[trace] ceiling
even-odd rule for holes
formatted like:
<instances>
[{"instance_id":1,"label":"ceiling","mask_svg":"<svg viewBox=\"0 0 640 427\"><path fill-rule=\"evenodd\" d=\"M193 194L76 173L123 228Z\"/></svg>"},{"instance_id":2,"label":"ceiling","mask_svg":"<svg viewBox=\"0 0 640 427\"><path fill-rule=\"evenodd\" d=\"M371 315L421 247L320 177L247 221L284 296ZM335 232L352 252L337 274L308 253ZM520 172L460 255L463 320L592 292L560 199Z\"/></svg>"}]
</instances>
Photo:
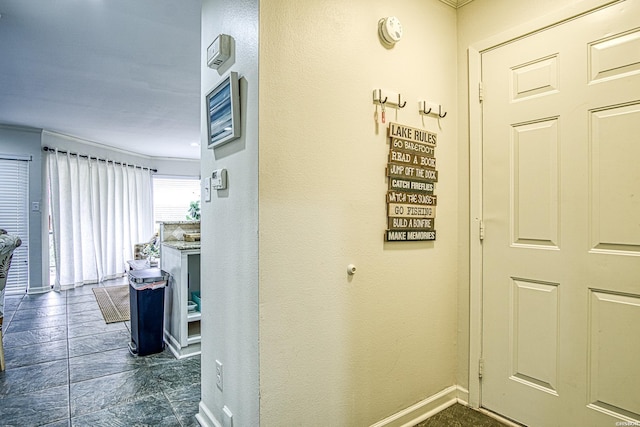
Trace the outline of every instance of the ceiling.
<instances>
[{"instance_id":1,"label":"ceiling","mask_svg":"<svg viewBox=\"0 0 640 427\"><path fill-rule=\"evenodd\" d=\"M0 124L39 128L149 156L197 159L200 155L200 32L201 0L0 0ZM460 7L472 0L440 0L454 7Z\"/></svg>"},{"instance_id":2,"label":"ceiling","mask_svg":"<svg viewBox=\"0 0 640 427\"><path fill-rule=\"evenodd\" d=\"M200 143L200 0L0 0L0 124L39 128L150 156L199 159L200 147L191 145Z\"/></svg>"}]
</instances>

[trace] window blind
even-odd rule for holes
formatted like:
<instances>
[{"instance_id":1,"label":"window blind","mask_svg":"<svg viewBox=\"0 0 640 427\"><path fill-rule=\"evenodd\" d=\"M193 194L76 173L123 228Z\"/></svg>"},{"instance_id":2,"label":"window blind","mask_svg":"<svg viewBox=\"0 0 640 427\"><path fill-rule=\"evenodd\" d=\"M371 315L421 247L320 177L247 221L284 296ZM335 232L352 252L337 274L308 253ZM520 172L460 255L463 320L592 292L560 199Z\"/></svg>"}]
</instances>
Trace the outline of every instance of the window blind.
<instances>
[{"instance_id":1,"label":"window blind","mask_svg":"<svg viewBox=\"0 0 640 427\"><path fill-rule=\"evenodd\" d=\"M5 229L9 235L17 235L22 241L22 245L14 251L11 266L8 274L5 294L8 295L25 293L28 285L29 275L28 225L29 217L28 203L29 173L29 162L24 160L13 160L0 158L0 228Z\"/></svg>"},{"instance_id":2,"label":"window blind","mask_svg":"<svg viewBox=\"0 0 640 427\"><path fill-rule=\"evenodd\" d=\"M191 201L200 201L200 181L198 178L186 177L165 177L153 176L154 223L165 221L185 221Z\"/></svg>"}]
</instances>

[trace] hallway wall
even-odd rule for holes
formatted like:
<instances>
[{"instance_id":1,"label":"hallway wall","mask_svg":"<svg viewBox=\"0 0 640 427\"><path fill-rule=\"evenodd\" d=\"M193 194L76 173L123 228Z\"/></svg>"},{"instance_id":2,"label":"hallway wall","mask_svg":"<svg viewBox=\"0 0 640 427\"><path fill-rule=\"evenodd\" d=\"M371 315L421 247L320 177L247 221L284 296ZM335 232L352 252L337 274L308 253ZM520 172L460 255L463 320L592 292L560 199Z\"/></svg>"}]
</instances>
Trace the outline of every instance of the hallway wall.
<instances>
[{"instance_id":1,"label":"hallway wall","mask_svg":"<svg viewBox=\"0 0 640 427\"><path fill-rule=\"evenodd\" d=\"M223 406L232 412L234 426L259 426L259 399L258 318L259 314L258 295L259 286L258 273L258 67L258 0L204 0L202 13L201 126L201 178L211 177L213 169L224 168L228 169L228 189L212 191L211 202L201 202L201 223L202 245L201 253L202 341L202 402L199 416L206 425L223 424ZM239 73L241 89L241 138L214 149L207 149L205 98L230 68ZM206 49L220 33L232 35L235 45L235 54L219 71L206 66ZM216 386L215 360L223 363L223 391Z\"/></svg>"},{"instance_id":2,"label":"hallway wall","mask_svg":"<svg viewBox=\"0 0 640 427\"><path fill-rule=\"evenodd\" d=\"M456 384L457 189L456 62L455 10L437 0L412 0L396 4L375 0L306 2L292 1L203 1L203 33L202 99L229 69L241 75L242 138L214 150L206 150L206 121L203 113L202 177L209 176L214 168L228 168L229 189L213 193L211 202L202 204L202 273L203 316L202 321L202 400L199 418L207 424L223 423L223 406L233 413L234 425L309 425L370 425ZM375 126L372 92L375 87L403 93L408 105L402 110L387 109L387 119L438 133L437 242L385 243L387 182L384 174L389 150L385 125ZM204 50L220 32L232 35L235 41L235 56L218 72L207 68ZM383 48L377 36L378 19L395 14L405 27L405 38L392 49ZM442 121L418 115L418 99L439 100L450 113ZM219 359L224 365L224 391L217 389L214 361ZM357 265L356 276L346 275L349 263Z\"/></svg>"},{"instance_id":3,"label":"hallway wall","mask_svg":"<svg viewBox=\"0 0 640 427\"><path fill-rule=\"evenodd\" d=\"M438 0L391 2L369 0L306 2L279 0L260 3L260 153L259 157L260 355L260 425L370 425L455 384L456 348L457 185L456 45L455 10ZM440 178L437 186L436 242L385 243L387 182L384 174L389 150L385 125L375 126L372 92L375 87L402 93L407 102L406 109L385 111L388 120L438 133L436 153ZM404 27L404 38L390 50L382 46L376 33L379 18L396 15ZM418 115L419 98L441 102L450 113L443 120ZM347 264L356 264L357 274L348 277Z\"/></svg>"}]
</instances>

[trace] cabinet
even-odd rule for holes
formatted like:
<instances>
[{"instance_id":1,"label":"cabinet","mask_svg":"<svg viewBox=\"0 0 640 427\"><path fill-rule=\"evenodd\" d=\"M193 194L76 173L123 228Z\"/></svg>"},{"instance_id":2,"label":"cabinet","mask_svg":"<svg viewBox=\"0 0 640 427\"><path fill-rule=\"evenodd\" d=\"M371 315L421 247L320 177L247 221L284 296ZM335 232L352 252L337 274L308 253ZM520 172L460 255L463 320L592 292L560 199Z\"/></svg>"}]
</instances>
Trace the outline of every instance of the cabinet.
<instances>
[{"instance_id":1,"label":"cabinet","mask_svg":"<svg viewBox=\"0 0 640 427\"><path fill-rule=\"evenodd\" d=\"M201 353L201 343L200 323L201 315L199 311L189 312L187 304L191 297L191 292L200 292L200 252L199 243L172 242L162 244L161 261L162 269L170 274L169 284L165 289L164 338L168 347L177 358L182 358L196 355Z\"/></svg>"}]
</instances>

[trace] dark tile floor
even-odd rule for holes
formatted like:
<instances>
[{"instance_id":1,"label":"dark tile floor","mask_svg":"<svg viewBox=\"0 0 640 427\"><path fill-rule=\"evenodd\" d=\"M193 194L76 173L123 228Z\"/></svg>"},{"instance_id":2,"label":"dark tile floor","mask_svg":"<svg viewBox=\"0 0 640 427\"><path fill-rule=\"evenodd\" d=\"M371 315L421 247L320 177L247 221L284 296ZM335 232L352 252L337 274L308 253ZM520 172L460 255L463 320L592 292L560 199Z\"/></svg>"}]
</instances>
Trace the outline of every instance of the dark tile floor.
<instances>
[{"instance_id":1,"label":"dark tile floor","mask_svg":"<svg viewBox=\"0 0 640 427\"><path fill-rule=\"evenodd\" d=\"M195 418L200 400L200 356L177 360L167 349L161 353L144 357L132 357L127 350L130 337L129 322L106 324L99 309L90 285L67 291L5 298L5 313L3 331L7 369L0 373L0 426L131 426L138 425L161 426L199 426ZM109 286L125 284L121 279L94 286Z\"/></svg>"},{"instance_id":2,"label":"dark tile floor","mask_svg":"<svg viewBox=\"0 0 640 427\"><path fill-rule=\"evenodd\" d=\"M459 404L455 404L436 414L430 418L416 425L415 427L505 427L505 425L498 421L480 412Z\"/></svg>"}]
</instances>

